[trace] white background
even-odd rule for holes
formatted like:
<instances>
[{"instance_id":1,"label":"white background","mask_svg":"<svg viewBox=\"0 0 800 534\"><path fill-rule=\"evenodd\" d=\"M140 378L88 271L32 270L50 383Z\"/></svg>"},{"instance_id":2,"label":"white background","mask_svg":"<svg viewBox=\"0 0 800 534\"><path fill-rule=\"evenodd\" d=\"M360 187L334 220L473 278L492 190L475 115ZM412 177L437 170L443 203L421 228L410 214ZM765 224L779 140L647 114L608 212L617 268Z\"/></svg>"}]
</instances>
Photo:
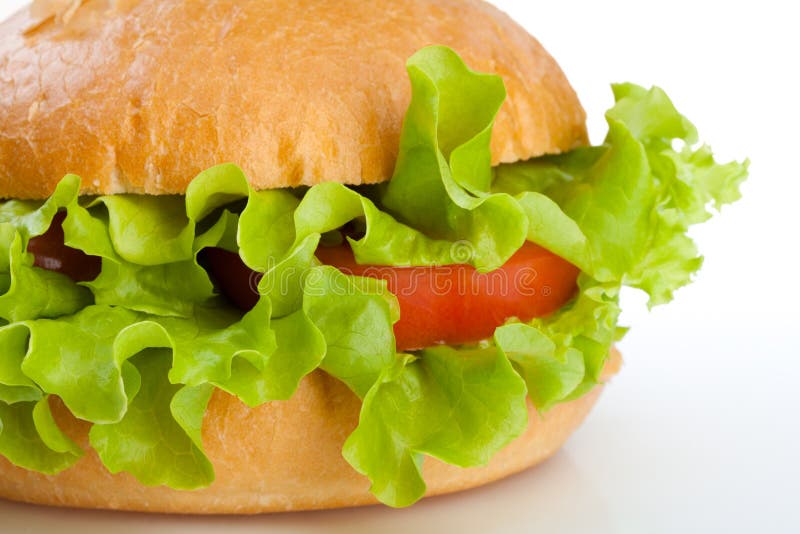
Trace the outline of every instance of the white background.
<instances>
[{"instance_id":1,"label":"white background","mask_svg":"<svg viewBox=\"0 0 800 534\"><path fill-rule=\"evenodd\" d=\"M743 187L744 199L694 234L708 259L695 284L679 292L674 303L648 314L638 295L628 295L625 321L634 328L621 345L627 363L584 426L551 462L523 474L483 489L421 503L410 509L397 511L381 508L247 518L177 518L105 513L65 512L0 502L0 531L7 532L234 532L633 532L800 532L800 321L798 281L800 186L798 52L798 17L789 11L793 2L613 1L576 2L495 1L538 37L563 66L587 109L592 140L600 142L605 132L602 112L611 105L610 81L629 81L663 86L723 159L749 157L752 161L750 181ZM0 19L25 2L0 0Z\"/></svg>"}]
</instances>

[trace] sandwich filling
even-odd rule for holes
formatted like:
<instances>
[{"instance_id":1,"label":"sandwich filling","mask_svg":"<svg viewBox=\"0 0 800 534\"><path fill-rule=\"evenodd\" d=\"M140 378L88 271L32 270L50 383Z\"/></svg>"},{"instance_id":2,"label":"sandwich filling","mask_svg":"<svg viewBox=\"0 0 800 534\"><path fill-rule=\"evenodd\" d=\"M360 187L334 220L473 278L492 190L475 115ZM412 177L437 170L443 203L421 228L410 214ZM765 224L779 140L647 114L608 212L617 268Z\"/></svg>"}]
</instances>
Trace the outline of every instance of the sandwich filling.
<instances>
[{"instance_id":1,"label":"sandwich filling","mask_svg":"<svg viewBox=\"0 0 800 534\"><path fill-rule=\"evenodd\" d=\"M597 384L611 346L625 331L617 325L622 285L645 290L652 306L670 301L675 290L688 283L703 261L686 230L711 216L708 208L737 200L747 163L718 164L663 91L624 83L613 87L616 104L606 114L609 130L603 144L492 168L490 142L493 120L506 96L501 78L471 71L451 49L429 46L407 62L413 95L404 125L394 177L384 185L352 187L330 182L300 190L253 190L239 167L227 163L204 171L192 181L184 196L79 196L81 178L66 175L47 201L5 201L0 208L0 456L23 468L53 474L73 466L85 452L60 431L50 411L50 400L57 397L75 417L91 423L90 443L110 472L129 471L144 484L195 490L214 481L213 467L203 451L201 423L212 392L221 388L251 406L291 397L302 378L318 368L343 381L363 402L359 425L344 444L343 456L372 482L372 492L392 507L412 504L426 492L421 467L424 454L464 467L482 465L527 428L526 397L541 411L584 394Z\"/></svg>"},{"instance_id":2,"label":"sandwich filling","mask_svg":"<svg viewBox=\"0 0 800 534\"><path fill-rule=\"evenodd\" d=\"M460 344L475 343L491 337L496 328L513 318L523 321L552 314L566 304L576 291L579 269L533 242L526 242L506 263L491 272L483 273L466 264L419 267L399 267L358 264L348 244L327 246L321 243L314 254L323 264L333 266L347 275L375 278L386 282L386 288L398 301L400 316L393 326L397 351L414 351L438 344ZM249 268L237 253L214 247L202 250L197 261L206 269L219 292L233 305L246 313L257 305L260 296L258 285L263 274ZM57 213L47 233L30 239L27 249L33 256L34 266L67 275L76 282L90 282L100 274L101 259L65 245L62 224L65 215Z\"/></svg>"}]
</instances>

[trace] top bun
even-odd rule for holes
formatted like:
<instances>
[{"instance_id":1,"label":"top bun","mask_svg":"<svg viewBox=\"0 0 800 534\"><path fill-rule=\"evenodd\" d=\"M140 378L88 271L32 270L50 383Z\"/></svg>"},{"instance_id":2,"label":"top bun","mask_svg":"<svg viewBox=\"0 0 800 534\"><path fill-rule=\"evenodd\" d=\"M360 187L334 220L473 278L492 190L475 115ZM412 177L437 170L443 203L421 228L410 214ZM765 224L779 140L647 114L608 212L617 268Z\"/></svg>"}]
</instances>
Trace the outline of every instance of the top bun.
<instances>
[{"instance_id":1,"label":"top bun","mask_svg":"<svg viewBox=\"0 0 800 534\"><path fill-rule=\"evenodd\" d=\"M36 2L0 25L0 198L44 198L66 172L81 175L85 194L143 193L180 195L197 172L221 162L240 164L256 189L310 185L327 181L355 184L383 182L392 176L404 113L411 97L405 62L416 50L436 43L454 48L471 68L503 76L509 96L499 115L492 137L493 163L509 162L567 150L586 142L585 113L562 71L540 44L502 12L479 0L208 0L94 0L90 2L53 0Z\"/></svg>"}]
</instances>

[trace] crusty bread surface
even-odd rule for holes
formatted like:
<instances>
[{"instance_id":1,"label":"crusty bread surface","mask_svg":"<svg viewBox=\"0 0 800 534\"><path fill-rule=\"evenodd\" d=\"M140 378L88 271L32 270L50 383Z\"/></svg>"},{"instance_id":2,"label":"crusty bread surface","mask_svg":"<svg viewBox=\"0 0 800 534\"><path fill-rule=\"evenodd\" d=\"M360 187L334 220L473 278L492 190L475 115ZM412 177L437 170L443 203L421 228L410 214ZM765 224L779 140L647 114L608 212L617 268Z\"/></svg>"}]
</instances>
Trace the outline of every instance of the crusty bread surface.
<instances>
[{"instance_id":1,"label":"crusty bread surface","mask_svg":"<svg viewBox=\"0 0 800 534\"><path fill-rule=\"evenodd\" d=\"M256 189L309 185L329 181L357 184L387 181L393 172L403 117L411 96L405 62L417 50L432 43L450 46L474 69L502 75L509 95L498 117L492 140L494 164L568 150L586 141L583 109L559 66L533 37L496 8L477 0L277 0L163 0L67 2L49 0L24 9L0 25L0 198L44 198L67 172L82 176L84 194L146 193L151 194L183 193L196 173L223 162L240 164Z\"/></svg>"}]
</instances>

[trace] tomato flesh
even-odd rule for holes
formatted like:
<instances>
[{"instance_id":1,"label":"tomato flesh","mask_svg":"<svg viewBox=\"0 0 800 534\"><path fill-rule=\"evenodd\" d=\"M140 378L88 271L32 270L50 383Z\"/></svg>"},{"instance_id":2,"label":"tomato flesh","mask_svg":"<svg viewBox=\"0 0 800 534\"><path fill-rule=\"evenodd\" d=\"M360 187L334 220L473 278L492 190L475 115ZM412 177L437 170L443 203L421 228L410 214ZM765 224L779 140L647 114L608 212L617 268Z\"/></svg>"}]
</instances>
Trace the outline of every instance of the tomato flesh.
<instances>
[{"instance_id":1,"label":"tomato flesh","mask_svg":"<svg viewBox=\"0 0 800 534\"><path fill-rule=\"evenodd\" d=\"M514 316L524 321L547 315L559 309L574 295L579 270L565 260L532 243L527 243L500 268L488 273L480 273L469 265L450 265L431 267L389 267L357 265L349 247L318 248L317 256L322 262L336 267L348 274L385 279L389 290L397 296L402 316L394 327L398 350L411 350L425 348L439 343L460 344L475 342L491 337L495 329Z\"/></svg>"},{"instance_id":2,"label":"tomato flesh","mask_svg":"<svg viewBox=\"0 0 800 534\"><path fill-rule=\"evenodd\" d=\"M34 266L64 274L76 281L91 281L99 275L101 268L101 258L94 256L90 256L79 250L64 245L64 234L62 225L66 215L60 211L54 218L50 228L43 235L31 238L28 244L27 251L34 255Z\"/></svg>"},{"instance_id":3,"label":"tomato flesh","mask_svg":"<svg viewBox=\"0 0 800 534\"><path fill-rule=\"evenodd\" d=\"M216 286L224 296L228 298L235 306L244 311L250 311L256 304L259 297L257 286L262 275L248 268L241 259L239 255L220 248L206 248L200 252L198 259L200 264L207 270Z\"/></svg>"},{"instance_id":4,"label":"tomato flesh","mask_svg":"<svg viewBox=\"0 0 800 534\"><path fill-rule=\"evenodd\" d=\"M324 263L335 267L347 274L384 279L389 289L398 298L401 314L400 319L394 326L398 350L416 350L440 343L459 344L474 342L491 337L496 328L512 317L526 320L547 315L561 308L575 294L578 269L563 259L532 243L526 243L504 266L489 273L480 273L469 265L450 265L431 267L391 267L356 264L351 248L344 246L318 248L316 255ZM255 289L258 275L245 267L237 254L218 249L207 249L204 253L204 264L224 294L241 309L250 310L259 298Z\"/></svg>"}]
</instances>

